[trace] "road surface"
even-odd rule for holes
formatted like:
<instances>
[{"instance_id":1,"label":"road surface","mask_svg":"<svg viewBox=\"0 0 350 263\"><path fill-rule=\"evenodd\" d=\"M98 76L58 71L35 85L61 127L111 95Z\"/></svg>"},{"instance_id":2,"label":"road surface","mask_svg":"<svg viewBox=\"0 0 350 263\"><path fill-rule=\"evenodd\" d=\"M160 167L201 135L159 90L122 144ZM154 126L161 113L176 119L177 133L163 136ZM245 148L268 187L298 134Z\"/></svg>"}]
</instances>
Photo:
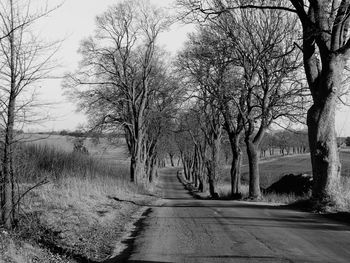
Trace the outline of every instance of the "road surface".
<instances>
[{"instance_id":1,"label":"road surface","mask_svg":"<svg viewBox=\"0 0 350 263\"><path fill-rule=\"evenodd\" d=\"M234 201L194 200L176 178L176 169L168 169L163 171L160 178L164 197L161 205L152 207L149 214L144 220L128 254L128 262L152 263L159 262L295 262L350 262L350 226L329 220L317 215L260 204Z\"/></svg>"}]
</instances>

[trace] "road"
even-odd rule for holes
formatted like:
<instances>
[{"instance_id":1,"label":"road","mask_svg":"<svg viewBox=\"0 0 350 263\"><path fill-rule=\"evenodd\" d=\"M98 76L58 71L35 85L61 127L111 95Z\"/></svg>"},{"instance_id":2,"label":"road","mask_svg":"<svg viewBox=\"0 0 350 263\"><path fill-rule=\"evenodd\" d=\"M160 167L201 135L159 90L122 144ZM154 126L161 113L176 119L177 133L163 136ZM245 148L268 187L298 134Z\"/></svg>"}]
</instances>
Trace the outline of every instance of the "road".
<instances>
[{"instance_id":1,"label":"road","mask_svg":"<svg viewBox=\"0 0 350 263\"><path fill-rule=\"evenodd\" d=\"M350 226L329 220L317 215L256 203L232 201L200 200L193 199L176 178L176 169L168 169L163 171L160 177L164 198L161 205L152 207L149 214L142 223L141 229L134 240L126 262L146 262L150 263L161 262L296 262L350 262Z\"/></svg>"}]
</instances>

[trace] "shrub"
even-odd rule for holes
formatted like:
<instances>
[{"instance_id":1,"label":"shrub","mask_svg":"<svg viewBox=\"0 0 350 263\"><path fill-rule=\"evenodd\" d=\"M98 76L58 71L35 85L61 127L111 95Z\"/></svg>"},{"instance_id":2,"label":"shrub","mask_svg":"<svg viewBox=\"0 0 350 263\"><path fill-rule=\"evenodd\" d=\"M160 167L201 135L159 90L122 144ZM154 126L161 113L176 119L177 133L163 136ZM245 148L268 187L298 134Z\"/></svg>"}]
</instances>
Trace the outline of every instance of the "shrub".
<instances>
[{"instance_id":1,"label":"shrub","mask_svg":"<svg viewBox=\"0 0 350 263\"><path fill-rule=\"evenodd\" d=\"M347 137L345 140L345 142L346 146L350 146L350 137Z\"/></svg>"}]
</instances>

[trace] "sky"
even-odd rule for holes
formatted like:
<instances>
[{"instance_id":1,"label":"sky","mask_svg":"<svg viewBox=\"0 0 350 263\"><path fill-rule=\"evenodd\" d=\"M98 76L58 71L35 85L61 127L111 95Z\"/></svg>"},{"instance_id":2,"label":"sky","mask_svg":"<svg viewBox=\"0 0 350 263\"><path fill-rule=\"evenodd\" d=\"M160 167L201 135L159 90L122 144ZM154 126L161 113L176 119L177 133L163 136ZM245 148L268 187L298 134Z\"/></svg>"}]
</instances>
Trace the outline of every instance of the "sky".
<instances>
[{"instance_id":1,"label":"sky","mask_svg":"<svg viewBox=\"0 0 350 263\"><path fill-rule=\"evenodd\" d=\"M60 48L56 55L57 65L59 65L51 75L61 77L64 73L74 71L77 67L80 57L78 53L80 42L85 38L94 33L95 27L95 17L105 11L109 6L118 2L120 0L65 0L62 6L41 21L38 26L41 36L48 40L63 40ZM64 91L61 86L62 80L58 79L44 81L41 86L39 99L53 104L50 107L45 109L51 119L40 124L26 128L27 131L45 131L74 130L78 128L86 122L86 118L83 113L77 112L77 108L75 102L68 99ZM187 33L191 31L194 26L186 25L173 25L169 31L160 35L158 43L173 54L180 50L187 37ZM350 107L343 106L339 105L336 116L336 129L339 136L350 136ZM150 0L152 4L172 9L174 4L175 0ZM63 0L50 0L49 4L54 6ZM46 3L46 0L40 0L40 2Z\"/></svg>"}]
</instances>

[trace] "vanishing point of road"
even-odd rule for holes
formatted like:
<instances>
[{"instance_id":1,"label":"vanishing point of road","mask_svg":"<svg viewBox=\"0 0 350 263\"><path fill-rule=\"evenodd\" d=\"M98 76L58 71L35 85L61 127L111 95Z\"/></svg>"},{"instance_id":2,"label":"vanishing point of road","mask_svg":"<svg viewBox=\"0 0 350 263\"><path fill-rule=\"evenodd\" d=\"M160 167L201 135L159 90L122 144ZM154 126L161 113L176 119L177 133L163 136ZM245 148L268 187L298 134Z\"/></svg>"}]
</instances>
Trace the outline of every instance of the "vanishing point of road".
<instances>
[{"instance_id":1,"label":"vanishing point of road","mask_svg":"<svg viewBox=\"0 0 350 263\"><path fill-rule=\"evenodd\" d=\"M176 176L176 169L165 169L160 176L160 183L163 190L163 202L151 208L150 212L147 217L143 220L141 228L134 240L126 262L154 263L159 262L296 262L350 262L350 226L336 221L329 220L320 216L279 207L255 203L232 201L202 200L193 199L178 180Z\"/></svg>"}]
</instances>

